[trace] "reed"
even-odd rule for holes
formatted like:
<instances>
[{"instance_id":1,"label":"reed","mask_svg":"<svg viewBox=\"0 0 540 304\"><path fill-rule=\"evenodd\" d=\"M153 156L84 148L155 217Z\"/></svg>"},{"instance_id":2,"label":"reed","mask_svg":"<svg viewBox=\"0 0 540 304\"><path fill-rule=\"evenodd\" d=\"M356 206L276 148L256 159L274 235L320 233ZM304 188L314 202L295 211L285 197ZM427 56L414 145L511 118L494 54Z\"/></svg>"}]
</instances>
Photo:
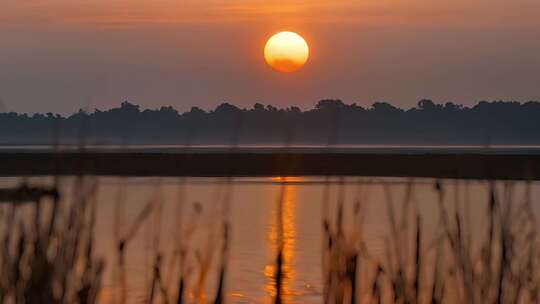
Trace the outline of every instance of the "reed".
<instances>
[{"instance_id":1,"label":"reed","mask_svg":"<svg viewBox=\"0 0 540 304\"><path fill-rule=\"evenodd\" d=\"M375 303L396 303L405 304L461 302L466 303L538 303L540 291L538 229L530 186L525 184L523 197L517 195L515 182L486 182L486 198L479 202L470 200L466 183L460 181L448 182L435 181L433 187L436 196L437 224L431 240L414 194L414 180L409 181L401 198L387 183L382 185L389 232L385 239L383 255L373 255L365 240L365 221L369 189L377 185L360 181L351 204L347 203L344 178L340 178L336 190L326 184L323 194L322 242L323 302L336 304ZM60 190L60 180L56 179L51 187L36 186L25 183L17 187L0 190L0 269L4 275L0 277L0 303L98 303L106 263L95 254L95 233L98 184L96 177L75 177L72 199L68 203ZM231 240L230 205L232 198L232 182L227 182L215 215L196 202L185 210L184 184L179 191L179 204L175 217L179 223L171 230L172 252L166 252L160 246L159 235L154 236L151 277L144 293L146 303L227 303L227 278ZM118 290L113 296L113 303L129 303L129 277L126 273L128 253L133 247L131 243L147 225L154 225L154 232L160 235L163 198L156 189L155 195L142 207L131 221L124 219L126 205L125 186L120 185L115 208L115 223L116 259L111 267L114 283ZM291 299L283 288L287 276L283 251L283 213L284 183L276 202L278 228L274 280L276 293L272 298L273 303L288 303ZM469 207L472 203L485 205L485 226L472 222ZM206 243L198 249L193 240L195 233L205 233ZM200 230L202 219L213 223ZM331 200L331 190L337 191L336 200Z\"/></svg>"},{"instance_id":2,"label":"reed","mask_svg":"<svg viewBox=\"0 0 540 304\"><path fill-rule=\"evenodd\" d=\"M392 192L387 185L383 185L385 195L389 234L385 241L385 252L383 261L369 253L365 245L358 246L357 240L362 238L361 230L355 229L346 234L342 228L344 209L343 199L338 195L336 213L333 219L326 216L323 220L323 247L325 279L324 303L440 303L460 301L466 303L537 303L540 282L536 270L539 265L540 252L538 248L537 223L533 212L530 186L526 186L526 196L522 199L516 200L513 183L488 182L485 236L473 240L469 207L470 201L464 202L460 196L461 186L455 181L453 206L446 194L446 186L436 180L434 187L437 194L437 204L439 211L438 228L432 241L425 240L422 216L412 198L412 182L408 184L401 206L401 210L398 214ZM373 275L360 275L368 272L369 266L375 270ZM352 217L353 222L358 220L355 212ZM368 282L361 283L359 278L365 278Z\"/></svg>"},{"instance_id":3,"label":"reed","mask_svg":"<svg viewBox=\"0 0 540 304\"><path fill-rule=\"evenodd\" d=\"M8 205L2 212L3 228L0 233L3 245L0 255L2 273L6 274L0 280L0 302L5 303L97 303L105 261L96 257L93 251L94 243L94 233L97 184L93 178L77 177L74 187L74 193L78 193L71 202L61 207L60 195L57 187L36 187L23 184L18 187L3 190L3 199ZM34 215L29 217L29 212Z\"/></svg>"},{"instance_id":4,"label":"reed","mask_svg":"<svg viewBox=\"0 0 540 304\"><path fill-rule=\"evenodd\" d=\"M324 303L357 303L358 299L359 289L361 282L359 274L363 262L361 258L364 253L365 244L362 236L363 222L363 201L359 195L357 195L352 216L355 224L350 232L345 228L345 196L343 184L343 179L340 179L340 184L338 190L338 195L334 217L330 216L329 188L326 188L323 197L323 267L324 287Z\"/></svg>"}]
</instances>

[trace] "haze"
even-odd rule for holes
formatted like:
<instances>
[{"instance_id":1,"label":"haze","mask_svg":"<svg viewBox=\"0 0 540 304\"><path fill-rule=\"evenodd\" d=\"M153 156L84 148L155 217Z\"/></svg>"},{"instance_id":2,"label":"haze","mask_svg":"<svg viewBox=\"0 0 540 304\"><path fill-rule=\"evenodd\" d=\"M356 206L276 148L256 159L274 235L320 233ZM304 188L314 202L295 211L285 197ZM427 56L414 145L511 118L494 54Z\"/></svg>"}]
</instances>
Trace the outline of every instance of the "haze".
<instances>
[{"instance_id":1,"label":"haze","mask_svg":"<svg viewBox=\"0 0 540 304\"><path fill-rule=\"evenodd\" d=\"M470 104L480 100L506 99L517 100L540 100L538 85L540 73L540 2L533 0L457 0L451 1L413 0L366 0L362 1L328 0L303 1L211 0L147 0L70 0L42 1L2 0L0 8L0 106L9 111L71 113L81 108L111 108L127 99L148 108L170 105L184 111L195 105L207 109L225 101L248 107L257 102L281 106L296 105L306 109L322 98L337 98L367 106L375 101L388 101L402 107L413 106L421 98ZM309 64L293 74L275 73L265 63L261 53L265 40L275 32L291 29L305 37L312 49Z\"/></svg>"}]
</instances>

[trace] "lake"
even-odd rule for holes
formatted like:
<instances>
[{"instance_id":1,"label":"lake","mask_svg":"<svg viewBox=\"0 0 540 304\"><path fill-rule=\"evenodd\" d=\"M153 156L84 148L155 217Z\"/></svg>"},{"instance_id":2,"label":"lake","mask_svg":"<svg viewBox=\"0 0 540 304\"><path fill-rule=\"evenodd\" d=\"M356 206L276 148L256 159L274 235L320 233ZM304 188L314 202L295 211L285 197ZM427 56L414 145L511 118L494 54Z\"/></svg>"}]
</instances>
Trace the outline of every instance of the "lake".
<instances>
[{"instance_id":1,"label":"lake","mask_svg":"<svg viewBox=\"0 0 540 304\"><path fill-rule=\"evenodd\" d=\"M212 302L217 286L222 256L224 222L230 225L225 286L226 296L231 303L270 303L276 291L275 282L277 248L281 241L283 250L283 298L285 303L321 303L324 290L323 222L325 218L333 225L338 222L339 204L343 201L343 232L357 242L361 237L369 257L359 278L366 278L373 274L370 264L387 260L386 243L392 232L388 207L392 207L400 227L413 231L416 211L421 219L422 235L422 250L431 256L434 240L439 237L440 195L435 181L430 179L380 178L271 177L243 178L137 178L88 177L85 183L95 183L96 188L92 190L96 203L95 256L104 258L106 266L99 298L102 303L116 303L123 292L118 273L125 272L128 303L144 301L148 296L155 269L156 253L160 255L160 269L162 284L171 299L175 296L180 272L184 274L187 283L185 297L188 302ZM489 197L489 182L481 181L441 180L440 185L444 190L443 203L450 210L459 210L467 214L465 224L472 240L485 240ZM540 197L540 183L495 182L495 191L502 204L518 204L529 198L536 203ZM75 202L84 190L74 177L64 177L59 181L63 202ZM133 235L126 244L125 269L120 270L118 264L117 241L127 235ZM27 179L32 185L51 185L54 178L47 177ZM0 187L17 186L22 178L1 178ZM26 206L19 212L21 220L31 222L32 206ZM540 204L532 204L532 214L540 217ZM184 261L182 269L177 257L179 252L184 252ZM401 214L407 214L408 221L401 221ZM7 207L2 205L3 215Z\"/></svg>"}]
</instances>

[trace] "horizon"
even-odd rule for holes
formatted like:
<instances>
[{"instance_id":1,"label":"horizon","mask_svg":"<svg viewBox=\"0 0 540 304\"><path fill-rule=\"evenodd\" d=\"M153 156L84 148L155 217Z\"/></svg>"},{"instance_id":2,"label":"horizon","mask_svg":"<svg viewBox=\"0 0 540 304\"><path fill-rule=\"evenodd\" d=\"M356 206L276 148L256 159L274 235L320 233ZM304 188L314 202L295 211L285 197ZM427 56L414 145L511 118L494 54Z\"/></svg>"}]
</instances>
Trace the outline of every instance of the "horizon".
<instances>
[{"instance_id":1,"label":"horizon","mask_svg":"<svg viewBox=\"0 0 540 304\"><path fill-rule=\"evenodd\" d=\"M0 131L0 143L11 144L44 144L77 142L83 139L102 144L134 143L141 144L190 144L199 145L248 144L343 145L353 144L420 145L536 145L540 143L539 129L540 101L531 101L523 103L512 101L479 102L473 108L453 103L438 104L423 98L415 107L403 109L384 102L377 102L368 108L355 104L346 104L339 100L321 100L312 108L305 110L292 106L284 108L256 103L250 108L241 108L225 102L209 112L196 107L182 113L170 105L155 109L143 109L138 105L125 101L118 107L106 110L82 111L66 116L51 113L39 114L0 113L0 122L4 128Z\"/></svg>"},{"instance_id":2,"label":"horizon","mask_svg":"<svg viewBox=\"0 0 540 304\"><path fill-rule=\"evenodd\" d=\"M205 108L194 105L184 110L179 109L170 104L157 105L153 107L147 107L131 100L126 100L122 101L118 104L105 108L80 108L74 112L68 113L42 112L23 112L9 111L4 108L0 99L0 114L4 114L15 113L19 115L45 115L49 113L66 118L82 113L91 114L98 112L106 112L111 110L120 109L125 105L136 106L140 112L147 111L158 111L162 109L171 108L180 114L188 113L195 109L201 110L206 113L211 113L221 106L225 106L229 105L241 110L254 110L259 105L264 107L264 111L274 108L280 111L285 110L299 109L302 113L316 110L319 103L327 101L342 103L343 106L361 108L365 110L374 110L374 106L378 104L387 104L399 110L406 112L412 110L421 110L420 102L425 101L432 102L434 106L443 107L447 105L459 106L460 110L472 109L482 104L496 104L500 103L505 104L517 104L522 105L540 103L540 100L482 100L466 103L458 103L451 101L440 102L427 98L422 98L414 104L403 106L386 101L375 101L371 103L346 102L340 99L329 99L321 99L312 104L304 105L303 107L293 104L282 106L257 102L246 105L241 105L228 101L224 101L217 104L212 108Z\"/></svg>"}]
</instances>

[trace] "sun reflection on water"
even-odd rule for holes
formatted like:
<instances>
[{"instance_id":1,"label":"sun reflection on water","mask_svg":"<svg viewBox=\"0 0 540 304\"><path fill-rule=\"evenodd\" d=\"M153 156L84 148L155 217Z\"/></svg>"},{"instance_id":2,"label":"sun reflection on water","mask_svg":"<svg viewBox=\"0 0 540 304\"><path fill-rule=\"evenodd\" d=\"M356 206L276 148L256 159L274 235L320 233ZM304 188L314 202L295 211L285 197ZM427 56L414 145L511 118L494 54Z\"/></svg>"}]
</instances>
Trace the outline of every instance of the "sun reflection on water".
<instances>
[{"instance_id":1,"label":"sun reflection on water","mask_svg":"<svg viewBox=\"0 0 540 304\"><path fill-rule=\"evenodd\" d=\"M295 258L297 231L296 226L297 190L297 185L286 183L289 181L297 182L301 179L293 177L280 177L272 179L283 183L277 188L276 195L276 204L271 217L268 231L267 248L269 254L272 258L264 268L264 274L267 279L264 289L273 299L276 294L276 276L277 264L276 260L281 237L283 252L283 269L282 292L282 297L287 303L295 292L291 287L296 275ZM281 221L279 217L281 212Z\"/></svg>"},{"instance_id":2,"label":"sun reflection on water","mask_svg":"<svg viewBox=\"0 0 540 304\"><path fill-rule=\"evenodd\" d=\"M279 176L275 177L273 177L270 179L274 182L285 183L296 183L303 182L306 180L302 177L296 176ZM279 195L279 194L280 193L276 194Z\"/></svg>"}]
</instances>

